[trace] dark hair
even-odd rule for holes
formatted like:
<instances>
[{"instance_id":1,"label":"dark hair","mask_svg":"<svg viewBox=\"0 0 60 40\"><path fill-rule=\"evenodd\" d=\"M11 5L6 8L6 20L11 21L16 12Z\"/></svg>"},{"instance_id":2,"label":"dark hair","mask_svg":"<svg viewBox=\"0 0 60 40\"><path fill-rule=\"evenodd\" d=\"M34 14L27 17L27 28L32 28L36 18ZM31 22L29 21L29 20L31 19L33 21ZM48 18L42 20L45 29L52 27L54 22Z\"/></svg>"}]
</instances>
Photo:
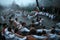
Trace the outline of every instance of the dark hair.
<instances>
[{"instance_id":1,"label":"dark hair","mask_svg":"<svg viewBox=\"0 0 60 40\"><path fill-rule=\"evenodd\" d=\"M8 24L6 23L3 24L4 26Z\"/></svg>"},{"instance_id":2,"label":"dark hair","mask_svg":"<svg viewBox=\"0 0 60 40\"><path fill-rule=\"evenodd\" d=\"M38 32L37 35L40 36L43 34L40 32Z\"/></svg>"},{"instance_id":3,"label":"dark hair","mask_svg":"<svg viewBox=\"0 0 60 40\"><path fill-rule=\"evenodd\" d=\"M12 32L11 31L11 27L8 27L8 31Z\"/></svg>"},{"instance_id":4,"label":"dark hair","mask_svg":"<svg viewBox=\"0 0 60 40\"><path fill-rule=\"evenodd\" d=\"M53 29L56 29L54 28L56 27L52 26Z\"/></svg>"},{"instance_id":5,"label":"dark hair","mask_svg":"<svg viewBox=\"0 0 60 40\"><path fill-rule=\"evenodd\" d=\"M15 18L16 22L18 19L19 18Z\"/></svg>"},{"instance_id":6,"label":"dark hair","mask_svg":"<svg viewBox=\"0 0 60 40\"><path fill-rule=\"evenodd\" d=\"M43 29L42 34L46 34L46 30L45 32Z\"/></svg>"},{"instance_id":7,"label":"dark hair","mask_svg":"<svg viewBox=\"0 0 60 40\"><path fill-rule=\"evenodd\" d=\"M38 16L36 20L38 23L39 19Z\"/></svg>"},{"instance_id":8,"label":"dark hair","mask_svg":"<svg viewBox=\"0 0 60 40\"><path fill-rule=\"evenodd\" d=\"M41 20L41 16L39 19Z\"/></svg>"},{"instance_id":9,"label":"dark hair","mask_svg":"<svg viewBox=\"0 0 60 40\"><path fill-rule=\"evenodd\" d=\"M32 23L34 23L34 20L32 20Z\"/></svg>"},{"instance_id":10,"label":"dark hair","mask_svg":"<svg viewBox=\"0 0 60 40\"><path fill-rule=\"evenodd\" d=\"M37 33L35 29L31 29L33 30L30 30L29 34L32 35L30 34L35 35L37 34L35 33Z\"/></svg>"},{"instance_id":11,"label":"dark hair","mask_svg":"<svg viewBox=\"0 0 60 40\"><path fill-rule=\"evenodd\" d=\"M7 27L7 23L4 23L3 26L4 27L6 28Z\"/></svg>"},{"instance_id":12,"label":"dark hair","mask_svg":"<svg viewBox=\"0 0 60 40\"><path fill-rule=\"evenodd\" d=\"M18 28L15 28L14 32L17 33L18 32Z\"/></svg>"},{"instance_id":13,"label":"dark hair","mask_svg":"<svg viewBox=\"0 0 60 40\"><path fill-rule=\"evenodd\" d=\"M51 30L51 33L54 34L55 34L55 30Z\"/></svg>"},{"instance_id":14,"label":"dark hair","mask_svg":"<svg viewBox=\"0 0 60 40\"><path fill-rule=\"evenodd\" d=\"M23 21L22 26L26 26L26 23L24 22Z\"/></svg>"},{"instance_id":15,"label":"dark hair","mask_svg":"<svg viewBox=\"0 0 60 40\"><path fill-rule=\"evenodd\" d=\"M35 27L35 24L31 24L31 27Z\"/></svg>"},{"instance_id":16,"label":"dark hair","mask_svg":"<svg viewBox=\"0 0 60 40\"><path fill-rule=\"evenodd\" d=\"M9 17L10 20L12 17Z\"/></svg>"}]
</instances>

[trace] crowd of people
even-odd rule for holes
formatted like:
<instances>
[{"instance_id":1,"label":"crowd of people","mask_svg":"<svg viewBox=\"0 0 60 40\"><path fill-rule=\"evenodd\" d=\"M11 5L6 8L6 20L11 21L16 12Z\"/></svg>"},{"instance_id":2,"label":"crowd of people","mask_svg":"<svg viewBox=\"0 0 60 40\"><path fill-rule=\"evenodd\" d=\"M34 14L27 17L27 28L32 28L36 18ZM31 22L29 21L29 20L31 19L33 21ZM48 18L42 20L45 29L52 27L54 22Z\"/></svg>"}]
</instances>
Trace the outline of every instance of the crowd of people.
<instances>
[{"instance_id":1,"label":"crowd of people","mask_svg":"<svg viewBox=\"0 0 60 40\"><path fill-rule=\"evenodd\" d=\"M55 15L53 14L51 14L47 12L35 12L35 14L31 16L32 15L28 15L28 17L29 19L36 16L37 14L40 15L45 16L53 20L55 17Z\"/></svg>"},{"instance_id":2,"label":"crowd of people","mask_svg":"<svg viewBox=\"0 0 60 40\"><path fill-rule=\"evenodd\" d=\"M43 15L41 11L39 15L39 12L37 13L34 15L32 16L37 18L35 19L37 20L32 20L30 25L27 25L26 22L25 22L20 21L19 23L18 18L9 17L8 23L0 23L0 40L60 40L60 29L55 28L55 26L53 26L49 29L47 29L46 26L43 26L44 21L43 23L44 19L38 16ZM48 16L47 17L49 16L48 13L43 14ZM30 19L29 20L31 19L29 17L31 16L26 16ZM52 18L50 19L53 19L53 15ZM38 28L39 27L41 28Z\"/></svg>"}]
</instances>

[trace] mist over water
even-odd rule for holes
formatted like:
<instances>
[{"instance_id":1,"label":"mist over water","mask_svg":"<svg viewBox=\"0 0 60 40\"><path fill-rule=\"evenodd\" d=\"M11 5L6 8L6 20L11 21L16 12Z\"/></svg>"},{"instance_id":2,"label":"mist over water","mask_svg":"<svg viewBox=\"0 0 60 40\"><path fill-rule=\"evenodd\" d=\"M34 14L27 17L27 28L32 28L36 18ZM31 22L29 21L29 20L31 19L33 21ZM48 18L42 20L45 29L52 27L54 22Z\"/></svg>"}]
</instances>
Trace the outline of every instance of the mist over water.
<instances>
[{"instance_id":1,"label":"mist over water","mask_svg":"<svg viewBox=\"0 0 60 40\"><path fill-rule=\"evenodd\" d=\"M0 5L4 6L8 6L12 4L13 0L0 0Z\"/></svg>"},{"instance_id":2,"label":"mist over water","mask_svg":"<svg viewBox=\"0 0 60 40\"><path fill-rule=\"evenodd\" d=\"M22 6L29 6L27 5L35 3L35 0L31 1L33 0L0 0L0 5L5 6L9 6L13 4L11 3L15 2L17 5Z\"/></svg>"},{"instance_id":3,"label":"mist over water","mask_svg":"<svg viewBox=\"0 0 60 40\"><path fill-rule=\"evenodd\" d=\"M14 2L21 7L25 7L29 6L29 8L32 4L33 7L33 4L36 5L36 0L0 0L0 5L5 6L11 6L13 2ZM60 9L60 0L38 0L39 4L39 6L42 6L47 7L52 6L59 7Z\"/></svg>"}]
</instances>

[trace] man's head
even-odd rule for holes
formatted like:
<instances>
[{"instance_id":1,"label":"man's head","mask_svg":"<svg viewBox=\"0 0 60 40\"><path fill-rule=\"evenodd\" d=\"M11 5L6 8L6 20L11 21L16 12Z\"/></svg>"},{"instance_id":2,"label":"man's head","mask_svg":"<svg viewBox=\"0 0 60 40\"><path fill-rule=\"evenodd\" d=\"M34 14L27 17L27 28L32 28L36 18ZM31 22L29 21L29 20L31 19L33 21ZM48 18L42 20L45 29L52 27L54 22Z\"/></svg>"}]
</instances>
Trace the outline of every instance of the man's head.
<instances>
[{"instance_id":1,"label":"man's head","mask_svg":"<svg viewBox=\"0 0 60 40\"><path fill-rule=\"evenodd\" d=\"M18 18L15 18L16 21L18 21Z\"/></svg>"},{"instance_id":2,"label":"man's head","mask_svg":"<svg viewBox=\"0 0 60 40\"><path fill-rule=\"evenodd\" d=\"M11 27L8 27L8 31L11 32L12 31Z\"/></svg>"},{"instance_id":3,"label":"man's head","mask_svg":"<svg viewBox=\"0 0 60 40\"><path fill-rule=\"evenodd\" d=\"M3 26L5 29L7 27L7 23L4 23Z\"/></svg>"},{"instance_id":4,"label":"man's head","mask_svg":"<svg viewBox=\"0 0 60 40\"><path fill-rule=\"evenodd\" d=\"M51 30L51 33L54 34L55 34L55 30Z\"/></svg>"},{"instance_id":5,"label":"man's head","mask_svg":"<svg viewBox=\"0 0 60 40\"><path fill-rule=\"evenodd\" d=\"M23 21L22 26L26 26L26 23L24 22Z\"/></svg>"}]
</instances>

